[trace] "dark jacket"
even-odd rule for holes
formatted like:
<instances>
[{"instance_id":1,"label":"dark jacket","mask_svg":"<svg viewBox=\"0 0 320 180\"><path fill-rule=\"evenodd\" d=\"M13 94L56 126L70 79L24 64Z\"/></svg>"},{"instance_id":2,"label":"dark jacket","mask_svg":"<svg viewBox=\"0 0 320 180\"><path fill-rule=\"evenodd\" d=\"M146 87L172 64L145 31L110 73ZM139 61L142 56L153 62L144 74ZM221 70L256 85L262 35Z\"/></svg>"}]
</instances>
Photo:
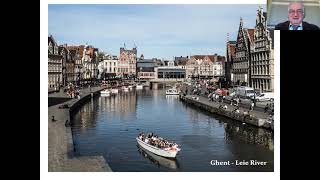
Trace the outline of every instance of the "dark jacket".
<instances>
[{"instance_id":1,"label":"dark jacket","mask_svg":"<svg viewBox=\"0 0 320 180\"><path fill-rule=\"evenodd\" d=\"M302 22L303 30L320 30L320 28L317 26L313 24L310 24L304 21ZM290 21L289 23L289 21L285 21L287 22L280 23L275 26L275 30L289 30Z\"/></svg>"}]
</instances>

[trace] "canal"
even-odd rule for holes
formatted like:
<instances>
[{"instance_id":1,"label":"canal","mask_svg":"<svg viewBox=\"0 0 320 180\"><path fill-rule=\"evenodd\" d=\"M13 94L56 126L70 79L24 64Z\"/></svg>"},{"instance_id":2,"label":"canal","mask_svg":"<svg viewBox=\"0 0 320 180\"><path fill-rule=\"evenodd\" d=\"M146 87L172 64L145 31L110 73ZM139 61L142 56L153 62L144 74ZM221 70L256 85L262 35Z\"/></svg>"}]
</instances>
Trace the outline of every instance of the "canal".
<instances>
[{"instance_id":1,"label":"canal","mask_svg":"<svg viewBox=\"0 0 320 180\"><path fill-rule=\"evenodd\" d=\"M273 171L274 158L273 139L273 132L237 122L231 120L226 118L214 115L184 103L179 100L178 96L166 96L164 88L159 85L152 89L134 90L127 92L119 92L118 94L107 97L97 97L92 99L76 112L72 116L72 131L76 157L77 156L103 155L113 171L120 172L153 172L172 171L195 172L230 172L247 171L251 172L269 171ZM181 150L175 160L168 159L160 157L140 148L137 144L135 138L141 131L148 132L153 132L160 136L173 141L180 145ZM248 161L253 160L266 162L265 165L235 165L236 161ZM235 163L230 165L213 165L209 162L213 160Z\"/></svg>"}]
</instances>

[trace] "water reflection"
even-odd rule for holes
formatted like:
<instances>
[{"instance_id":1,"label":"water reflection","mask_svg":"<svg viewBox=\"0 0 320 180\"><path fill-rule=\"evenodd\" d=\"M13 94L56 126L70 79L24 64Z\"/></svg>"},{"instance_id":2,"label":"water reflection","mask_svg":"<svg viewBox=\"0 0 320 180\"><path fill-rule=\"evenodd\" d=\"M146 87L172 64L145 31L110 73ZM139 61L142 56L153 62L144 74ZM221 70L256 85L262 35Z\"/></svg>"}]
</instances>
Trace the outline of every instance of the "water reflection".
<instances>
[{"instance_id":1,"label":"water reflection","mask_svg":"<svg viewBox=\"0 0 320 180\"><path fill-rule=\"evenodd\" d=\"M136 98L135 93L134 91L131 91L127 92L120 92L117 94L112 94L112 95L107 97L101 96L99 99L99 105L100 111L107 112L116 112L120 113L125 116L136 111Z\"/></svg>"},{"instance_id":2,"label":"water reflection","mask_svg":"<svg viewBox=\"0 0 320 180\"><path fill-rule=\"evenodd\" d=\"M79 121L76 123L79 123L82 131L86 131L85 130L90 128L94 128L96 124L97 116L96 110L98 109L98 103L96 103L96 99L93 99L92 97L90 105L86 106L84 106L80 109L78 113L79 115ZM73 119L73 115L71 115L71 122L74 123Z\"/></svg>"},{"instance_id":3,"label":"water reflection","mask_svg":"<svg viewBox=\"0 0 320 180\"><path fill-rule=\"evenodd\" d=\"M171 100L175 100L179 99L179 95L166 95L166 99Z\"/></svg>"},{"instance_id":4,"label":"water reflection","mask_svg":"<svg viewBox=\"0 0 320 180\"><path fill-rule=\"evenodd\" d=\"M99 155L103 155L111 167L114 171L135 172L141 171L150 172L170 171L201 172L262 171L273 171L273 133L269 131L240 123L202 110L194 106L188 105L179 100L179 96L166 96L164 86L163 88L159 85L157 90L146 88L138 91L134 90L127 92L119 92L118 94L105 97L100 96L93 98L75 113L72 126L74 145L77 155L82 156ZM137 143L135 139L139 131L150 132L154 132L179 144L183 149L178 156L178 161L160 157L146 150L136 147ZM212 159L231 161L236 159L245 160L255 159L268 162L267 166L213 166L209 164Z\"/></svg>"},{"instance_id":5,"label":"water reflection","mask_svg":"<svg viewBox=\"0 0 320 180\"><path fill-rule=\"evenodd\" d=\"M159 167L161 166L169 169L173 169L175 170L179 168L179 165L177 159L170 159L159 156L149 151L142 147L137 144L138 151L143 157L147 159L154 164Z\"/></svg>"},{"instance_id":6,"label":"water reflection","mask_svg":"<svg viewBox=\"0 0 320 180\"><path fill-rule=\"evenodd\" d=\"M274 145L273 138L273 132L265 129L259 128L249 127L251 126L241 124L235 125L236 124L225 123L224 125L225 133L225 137L226 141L239 141L243 142L247 144L254 144L266 147L267 148L272 151L274 150L273 143Z\"/></svg>"}]
</instances>

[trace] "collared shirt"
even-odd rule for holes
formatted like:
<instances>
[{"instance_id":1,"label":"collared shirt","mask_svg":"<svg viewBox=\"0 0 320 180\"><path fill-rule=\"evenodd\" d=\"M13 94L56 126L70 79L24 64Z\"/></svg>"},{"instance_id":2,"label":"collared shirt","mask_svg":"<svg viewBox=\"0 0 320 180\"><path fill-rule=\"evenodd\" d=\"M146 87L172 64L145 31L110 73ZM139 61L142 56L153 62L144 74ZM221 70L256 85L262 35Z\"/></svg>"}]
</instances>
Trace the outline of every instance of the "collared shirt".
<instances>
[{"instance_id":1,"label":"collared shirt","mask_svg":"<svg viewBox=\"0 0 320 180\"><path fill-rule=\"evenodd\" d=\"M303 30L302 24L303 23L299 24L297 29L295 30ZM289 30L294 30L294 25L290 24L289 26Z\"/></svg>"}]
</instances>

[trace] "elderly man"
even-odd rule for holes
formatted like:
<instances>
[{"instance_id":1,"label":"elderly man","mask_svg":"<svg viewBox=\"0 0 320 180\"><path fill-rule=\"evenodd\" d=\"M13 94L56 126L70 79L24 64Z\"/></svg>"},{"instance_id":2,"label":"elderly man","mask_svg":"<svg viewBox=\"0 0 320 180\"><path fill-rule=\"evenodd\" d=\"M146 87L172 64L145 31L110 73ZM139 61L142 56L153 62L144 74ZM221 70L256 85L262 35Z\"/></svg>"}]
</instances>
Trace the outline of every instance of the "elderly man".
<instances>
[{"instance_id":1,"label":"elderly man","mask_svg":"<svg viewBox=\"0 0 320 180\"><path fill-rule=\"evenodd\" d=\"M288 19L290 20L279 24L275 26L275 30L320 30L320 28L317 26L313 24L308 23L302 20L305 18L305 10L304 6L302 2L293 2L289 4L288 9Z\"/></svg>"}]
</instances>

